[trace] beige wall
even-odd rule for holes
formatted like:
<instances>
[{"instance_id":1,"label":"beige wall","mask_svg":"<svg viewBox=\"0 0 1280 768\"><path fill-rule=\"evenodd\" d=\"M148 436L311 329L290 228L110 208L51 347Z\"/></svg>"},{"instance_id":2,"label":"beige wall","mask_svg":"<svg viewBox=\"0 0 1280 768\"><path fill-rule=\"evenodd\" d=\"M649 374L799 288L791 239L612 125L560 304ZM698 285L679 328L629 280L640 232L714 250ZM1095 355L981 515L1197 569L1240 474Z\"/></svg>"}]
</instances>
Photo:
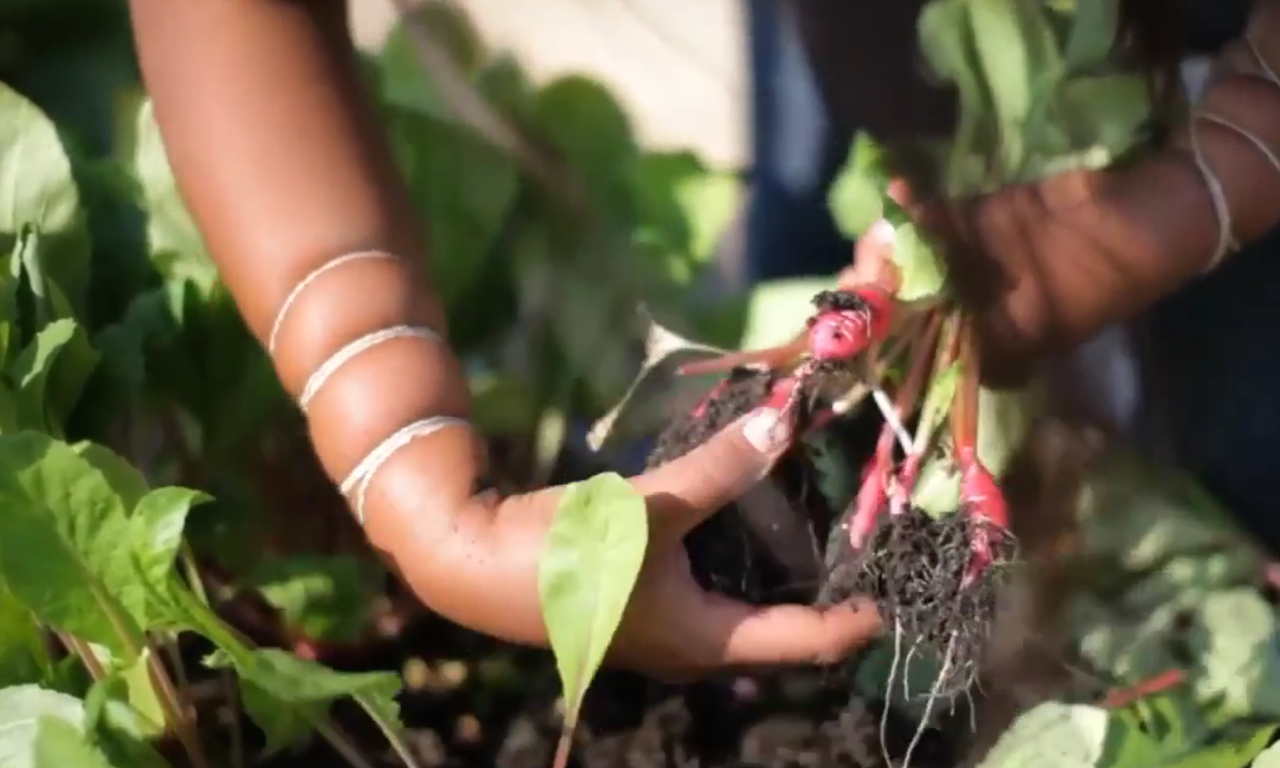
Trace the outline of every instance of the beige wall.
<instances>
[{"instance_id":1,"label":"beige wall","mask_svg":"<svg viewBox=\"0 0 1280 768\"><path fill-rule=\"evenodd\" d=\"M746 44L741 0L461 0L491 45L512 49L535 79L567 72L587 72L610 84L630 111L643 140L655 146L693 147L712 163L738 166L745 161L747 103L744 78ZM395 15L390 0L352 0L355 35L362 45L377 45Z\"/></svg>"}]
</instances>

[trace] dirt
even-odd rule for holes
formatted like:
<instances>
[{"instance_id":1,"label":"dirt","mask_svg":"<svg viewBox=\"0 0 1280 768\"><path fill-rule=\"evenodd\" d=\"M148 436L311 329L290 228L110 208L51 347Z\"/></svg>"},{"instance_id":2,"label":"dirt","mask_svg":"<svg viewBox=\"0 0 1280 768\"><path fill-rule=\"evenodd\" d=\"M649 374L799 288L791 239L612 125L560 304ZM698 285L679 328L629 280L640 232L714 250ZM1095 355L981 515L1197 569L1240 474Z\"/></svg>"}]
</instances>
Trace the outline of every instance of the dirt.
<instances>
[{"instance_id":1,"label":"dirt","mask_svg":"<svg viewBox=\"0 0 1280 768\"><path fill-rule=\"evenodd\" d=\"M782 564L786 559L778 557L733 504L698 526L685 539L695 577L703 587L758 603L812 599L813 584L799 584L793 574ZM741 368L734 371L694 411L678 416L658 439L647 466L655 467L680 457L762 403L778 377L770 372ZM809 552L821 551L817 543L825 539L836 514L817 490L816 470L801 446L782 456L772 475L793 507L787 513L804 518L810 530ZM805 421L812 408L802 406L801 421Z\"/></svg>"},{"instance_id":2,"label":"dirt","mask_svg":"<svg viewBox=\"0 0 1280 768\"><path fill-rule=\"evenodd\" d=\"M847 671L805 669L700 682L683 686L665 685L623 672L607 671L598 678L587 698L570 765L579 768L878 768L885 765L880 742L880 707L851 695ZM424 677L428 682L401 695L411 751L423 767L549 768L559 736L556 700L560 692L553 661L548 653L510 647L430 618L405 632L398 650L410 649L435 672ZM378 768L399 765L377 732L356 711L342 706L335 710L339 723ZM280 755L263 764L269 768L335 768L344 764L327 745L316 743L300 752ZM930 731L915 752L911 763L922 768L951 768L958 747L937 731ZM896 716L888 719L888 750L895 758L903 753L913 733L913 724ZM441 670L463 659L464 674L440 675Z\"/></svg>"}]
</instances>

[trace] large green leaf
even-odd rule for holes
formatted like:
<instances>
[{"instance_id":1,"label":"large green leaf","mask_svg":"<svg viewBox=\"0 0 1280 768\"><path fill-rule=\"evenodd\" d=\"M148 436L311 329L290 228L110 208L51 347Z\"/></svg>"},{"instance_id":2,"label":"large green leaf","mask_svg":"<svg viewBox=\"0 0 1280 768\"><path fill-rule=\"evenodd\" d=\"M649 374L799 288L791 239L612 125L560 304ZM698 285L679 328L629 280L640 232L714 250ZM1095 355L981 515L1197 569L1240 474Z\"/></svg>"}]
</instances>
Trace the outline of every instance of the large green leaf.
<instances>
[{"instance_id":1,"label":"large green leaf","mask_svg":"<svg viewBox=\"0 0 1280 768\"><path fill-rule=\"evenodd\" d=\"M643 565L649 532L645 498L618 474L606 473L566 487L549 532L539 568L539 589L542 611L564 690L566 705L566 730L573 730L587 688L602 662L618 628Z\"/></svg>"},{"instance_id":2,"label":"large green leaf","mask_svg":"<svg viewBox=\"0 0 1280 768\"><path fill-rule=\"evenodd\" d=\"M85 733L85 714L83 702L77 698L33 685L22 685L0 689L0 765L4 768L110 768L111 764L87 739Z\"/></svg>"},{"instance_id":3,"label":"large green leaf","mask_svg":"<svg viewBox=\"0 0 1280 768\"><path fill-rule=\"evenodd\" d=\"M148 218L147 227L148 246L155 264L167 278L191 278L206 292L211 289L216 279L216 269L208 255L202 238L180 194L154 114L150 99L139 102L132 121L132 133L124 142L129 165L140 187Z\"/></svg>"},{"instance_id":4,"label":"large green leaf","mask_svg":"<svg viewBox=\"0 0 1280 768\"><path fill-rule=\"evenodd\" d=\"M1253 764L1253 768L1280 768L1280 744L1276 744L1269 747L1259 755Z\"/></svg>"},{"instance_id":5,"label":"large green leaf","mask_svg":"<svg viewBox=\"0 0 1280 768\"><path fill-rule=\"evenodd\" d=\"M1033 765L1039 768L1148 768L1157 764L1159 753L1157 745L1135 725L1113 717L1107 710L1095 707L1048 702L1039 705L1020 716L981 762L979 768L1025 768Z\"/></svg>"},{"instance_id":6,"label":"large green leaf","mask_svg":"<svg viewBox=\"0 0 1280 768\"><path fill-rule=\"evenodd\" d=\"M34 225L47 239L45 258L49 273L76 305L81 300L88 280L90 249L87 226L69 160L55 126L36 106L4 84L0 84L0 251L9 249L23 226Z\"/></svg>"},{"instance_id":7,"label":"large green leaf","mask_svg":"<svg viewBox=\"0 0 1280 768\"><path fill-rule=\"evenodd\" d=\"M140 622L145 621L145 598L127 559L133 545L133 532L126 509L101 472L65 444L33 431L0 436L0 503L5 511L0 517L0 570L14 595L44 621L59 629L104 646L123 659L134 658L142 646Z\"/></svg>"},{"instance_id":8,"label":"large green leaf","mask_svg":"<svg viewBox=\"0 0 1280 768\"><path fill-rule=\"evenodd\" d=\"M1195 678L1197 692L1205 701L1217 704L1224 712L1235 716L1271 720L1280 719L1280 631L1274 609L1255 590L1242 588L1211 595L1200 610L1191 633L1191 644L1201 665Z\"/></svg>"},{"instance_id":9,"label":"large green leaf","mask_svg":"<svg viewBox=\"0 0 1280 768\"><path fill-rule=\"evenodd\" d=\"M464 127L406 114L393 115L389 126L399 164L408 183L415 206L426 223L430 246L430 270L433 286L451 308L459 308L464 302L485 301L482 281L487 259L517 198L519 180L514 160Z\"/></svg>"},{"instance_id":10,"label":"large green leaf","mask_svg":"<svg viewBox=\"0 0 1280 768\"><path fill-rule=\"evenodd\" d=\"M1067 67L1074 71L1087 70L1104 62L1108 57L1115 43L1119 22L1119 9L1117 0L1075 0L1072 21L1065 48L1065 59Z\"/></svg>"},{"instance_id":11,"label":"large green leaf","mask_svg":"<svg viewBox=\"0 0 1280 768\"><path fill-rule=\"evenodd\" d=\"M399 19L388 34L378 58L382 97L387 103L437 119L451 121L455 118L433 77L422 64L413 30L424 32L441 46L465 76L477 70L487 55L477 30L465 10L455 3L432 0L416 5L406 17Z\"/></svg>"},{"instance_id":12,"label":"large green leaf","mask_svg":"<svg viewBox=\"0 0 1280 768\"><path fill-rule=\"evenodd\" d=\"M634 183L639 151L628 116L612 94L599 82L582 75L567 75L547 83L537 94L534 118L542 136L562 153L570 166L585 182L592 202L600 213L615 221L630 223L635 215Z\"/></svg>"},{"instance_id":13,"label":"large green leaf","mask_svg":"<svg viewBox=\"0 0 1280 768\"><path fill-rule=\"evenodd\" d=\"M991 95L994 112L1000 126L1000 144L998 152L1006 172L1016 172L1024 162L1026 151L1023 129L1032 109L1035 96L1028 41L1019 25L1019 15L1014 4L1023 0L970 0L967 4L982 73Z\"/></svg>"}]
</instances>

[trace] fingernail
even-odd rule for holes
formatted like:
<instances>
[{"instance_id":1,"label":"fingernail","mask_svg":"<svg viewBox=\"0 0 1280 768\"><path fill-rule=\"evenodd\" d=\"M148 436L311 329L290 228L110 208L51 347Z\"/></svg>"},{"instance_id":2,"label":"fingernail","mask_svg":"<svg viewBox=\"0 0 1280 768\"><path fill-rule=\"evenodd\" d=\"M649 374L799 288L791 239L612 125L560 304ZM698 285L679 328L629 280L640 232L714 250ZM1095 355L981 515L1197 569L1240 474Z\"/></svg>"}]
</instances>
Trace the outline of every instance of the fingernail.
<instances>
[{"instance_id":1,"label":"fingernail","mask_svg":"<svg viewBox=\"0 0 1280 768\"><path fill-rule=\"evenodd\" d=\"M758 451L765 454L771 454L783 448L789 443L791 436L791 428L788 419L782 419L782 411L774 408L761 408L749 417L743 427L743 434L747 441Z\"/></svg>"},{"instance_id":2,"label":"fingernail","mask_svg":"<svg viewBox=\"0 0 1280 768\"><path fill-rule=\"evenodd\" d=\"M892 224L886 219L880 219L869 228L864 236L870 240L873 244L884 246L890 246L896 241L896 231Z\"/></svg>"}]
</instances>

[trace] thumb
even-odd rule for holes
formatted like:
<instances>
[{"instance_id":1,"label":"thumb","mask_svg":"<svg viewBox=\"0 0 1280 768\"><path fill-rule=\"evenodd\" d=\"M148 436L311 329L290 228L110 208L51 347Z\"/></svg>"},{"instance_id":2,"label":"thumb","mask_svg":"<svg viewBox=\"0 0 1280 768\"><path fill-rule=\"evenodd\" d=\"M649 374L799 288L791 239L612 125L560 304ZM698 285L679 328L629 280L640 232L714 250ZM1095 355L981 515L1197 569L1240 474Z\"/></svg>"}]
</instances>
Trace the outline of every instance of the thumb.
<instances>
[{"instance_id":1,"label":"thumb","mask_svg":"<svg viewBox=\"0 0 1280 768\"><path fill-rule=\"evenodd\" d=\"M649 499L650 511L658 515L679 517L678 529L688 530L745 493L767 476L776 461L789 448L795 429L794 417L785 416L779 408L764 406L733 423L705 443L679 458L636 478L633 484Z\"/></svg>"}]
</instances>

